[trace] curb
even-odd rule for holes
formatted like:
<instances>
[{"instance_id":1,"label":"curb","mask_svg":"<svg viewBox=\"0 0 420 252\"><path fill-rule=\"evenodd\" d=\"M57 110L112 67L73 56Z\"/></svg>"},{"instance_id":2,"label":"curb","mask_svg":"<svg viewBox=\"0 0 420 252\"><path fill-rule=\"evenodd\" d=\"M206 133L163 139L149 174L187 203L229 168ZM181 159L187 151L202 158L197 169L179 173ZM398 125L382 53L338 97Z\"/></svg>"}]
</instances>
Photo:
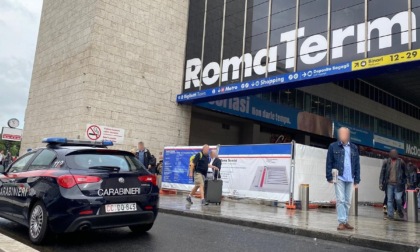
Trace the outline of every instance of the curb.
<instances>
[{"instance_id":1,"label":"curb","mask_svg":"<svg viewBox=\"0 0 420 252\"><path fill-rule=\"evenodd\" d=\"M0 252L22 252L20 251L29 252L38 252L38 250L34 249L33 248L10 237L2 233L0 233Z\"/></svg>"},{"instance_id":2,"label":"curb","mask_svg":"<svg viewBox=\"0 0 420 252\"><path fill-rule=\"evenodd\" d=\"M273 223L266 223L249 220L210 215L202 213L163 208L159 208L159 212L169 214L199 219L236 225L252 228L256 228L288 234L314 238L357 246L388 251L395 251L418 252L419 247L414 244L404 244L385 240L375 239L363 236L351 234L348 235L339 233L330 233L323 231L315 230L311 230L295 226L283 225L277 225Z\"/></svg>"}]
</instances>

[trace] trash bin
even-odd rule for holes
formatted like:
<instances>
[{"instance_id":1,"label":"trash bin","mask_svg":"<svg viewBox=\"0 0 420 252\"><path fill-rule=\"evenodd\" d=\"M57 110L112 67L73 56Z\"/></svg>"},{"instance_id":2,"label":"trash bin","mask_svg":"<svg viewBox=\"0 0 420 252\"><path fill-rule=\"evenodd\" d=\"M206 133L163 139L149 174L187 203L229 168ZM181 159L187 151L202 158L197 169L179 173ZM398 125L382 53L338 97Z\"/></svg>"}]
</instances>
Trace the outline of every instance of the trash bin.
<instances>
[{"instance_id":1,"label":"trash bin","mask_svg":"<svg viewBox=\"0 0 420 252\"><path fill-rule=\"evenodd\" d=\"M413 222L418 222L418 212L417 191L415 190L408 190L406 191L407 201L407 217L408 221Z\"/></svg>"},{"instance_id":2,"label":"trash bin","mask_svg":"<svg viewBox=\"0 0 420 252\"><path fill-rule=\"evenodd\" d=\"M300 195L301 207L302 211L308 211L309 209L309 184L301 184L300 187Z\"/></svg>"}]
</instances>

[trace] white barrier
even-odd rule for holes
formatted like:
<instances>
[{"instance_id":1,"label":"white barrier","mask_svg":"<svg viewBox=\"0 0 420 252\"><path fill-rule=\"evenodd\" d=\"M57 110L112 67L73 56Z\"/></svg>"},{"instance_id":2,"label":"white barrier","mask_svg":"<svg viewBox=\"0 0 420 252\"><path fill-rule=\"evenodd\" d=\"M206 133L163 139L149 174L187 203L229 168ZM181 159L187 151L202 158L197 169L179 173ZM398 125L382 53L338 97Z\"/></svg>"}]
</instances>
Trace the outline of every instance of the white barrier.
<instances>
[{"instance_id":1,"label":"white barrier","mask_svg":"<svg viewBox=\"0 0 420 252\"><path fill-rule=\"evenodd\" d=\"M299 144L296 144L295 149L295 185L294 183L295 192L298 192L300 184L310 184L310 201L321 202L335 200L334 186L326 181L326 160L327 150ZM382 163L382 159L377 159L365 157L360 157L361 167L361 182L359 186L359 202L382 202L385 194L379 190L379 175ZM295 193L295 200L299 200L299 194Z\"/></svg>"},{"instance_id":2,"label":"white barrier","mask_svg":"<svg viewBox=\"0 0 420 252\"><path fill-rule=\"evenodd\" d=\"M326 162L327 150L299 144L295 144L295 175L294 184L290 179L290 158L276 155L275 156L256 154L252 154L253 150L246 152L240 152L254 147L249 145L237 146L220 146L220 158L223 160L221 172L222 178L224 182L223 194L226 196L232 196L263 199L269 200L288 201L287 188L274 188L272 183L262 185L261 175L258 174L268 169L285 167L287 176L284 183L278 185L284 187L288 183L292 182L294 190L294 199L299 201L299 184L310 184L310 202L329 202L335 199L334 186L326 181ZM192 180L187 177L188 171L189 157L200 150L200 147L169 147L165 148L166 157L162 184L163 188L169 188L181 190L189 190L193 187ZM361 182L359 186L359 202L383 202L384 193L378 189L379 182L379 175L382 163L382 159L377 159L365 157L361 157ZM266 146L270 149L276 145L259 145L254 148ZM255 181L259 181L256 188L251 188ZM234 149L239 152L231 152L230 149Z\"/></svg>"},{"instance_id":3,"label":"white barrier","mask_svg":"<svg viewBox=\"0 0 420 252\"><path fill-rule=\"evenodd\" d=\"M222 161L221 175L223 182L223 195L245 198L265 199L270 200L287 201L289 197L290 183L291 143L286 144L239 145L231 146L227 145L219 147L219 157ZM167 188L183 190L191 190L193 181L188 176L189 158L194 154L198 152L202 148L197 147L166 147L164 150L163 187Z\"/></svg>"}]
</instances>

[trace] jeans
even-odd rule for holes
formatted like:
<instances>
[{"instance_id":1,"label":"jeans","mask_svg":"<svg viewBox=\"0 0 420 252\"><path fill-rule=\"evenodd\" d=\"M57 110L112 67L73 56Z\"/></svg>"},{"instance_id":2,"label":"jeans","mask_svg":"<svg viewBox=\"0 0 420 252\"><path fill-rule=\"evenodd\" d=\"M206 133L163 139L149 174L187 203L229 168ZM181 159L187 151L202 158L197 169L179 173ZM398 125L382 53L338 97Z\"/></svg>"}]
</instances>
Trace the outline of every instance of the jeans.
<instances>
[{"instance_id":1,"label":"jeans","mask_svg":"<svg viewBox=\"0 0 420 252\"><path fill-rule=\"evenodd\" d=\"M389 218L393 218L394 216L394 209L393 204L394 198L396 203L398 213L402 213L402 198L403 192L397 192L397 186L388 184L387 187L387 195L388 199L387 206L387 214Z\"/></svg>"},{"instance_id":2,"label":"jeans","mask_svg":"<svg viewBox=\"0 0 420 252\"><path fill-rule=\"evenodd\" d=\"M338 179L336 185L335 183L336 202L336 206L339 224L346 224L348 221L349 212L351 204L352 194L352 190L353 182L345 182L339 179Z\"/></svg>"}]
</instances>

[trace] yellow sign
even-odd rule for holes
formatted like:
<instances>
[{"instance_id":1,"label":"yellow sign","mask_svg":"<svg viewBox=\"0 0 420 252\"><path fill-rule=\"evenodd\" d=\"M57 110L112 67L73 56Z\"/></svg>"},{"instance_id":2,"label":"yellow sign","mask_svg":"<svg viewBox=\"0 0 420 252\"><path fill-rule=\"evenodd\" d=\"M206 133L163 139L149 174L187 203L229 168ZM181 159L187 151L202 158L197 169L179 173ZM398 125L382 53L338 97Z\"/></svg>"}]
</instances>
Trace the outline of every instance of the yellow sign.
<instances>
[{"instance_id":1,"label":"yellow sign","mask_svg":"<svg viewBox=\"0 0 420 252\"><path fill-rule=\"evenodd\" d=\"M420 60L420 49L416 50L408 51L392 54L360 60L354 61L352 63L352 71L362 70L372 68L385 66L395 64L408 62Z\"/></svg>"}]
</instances>

